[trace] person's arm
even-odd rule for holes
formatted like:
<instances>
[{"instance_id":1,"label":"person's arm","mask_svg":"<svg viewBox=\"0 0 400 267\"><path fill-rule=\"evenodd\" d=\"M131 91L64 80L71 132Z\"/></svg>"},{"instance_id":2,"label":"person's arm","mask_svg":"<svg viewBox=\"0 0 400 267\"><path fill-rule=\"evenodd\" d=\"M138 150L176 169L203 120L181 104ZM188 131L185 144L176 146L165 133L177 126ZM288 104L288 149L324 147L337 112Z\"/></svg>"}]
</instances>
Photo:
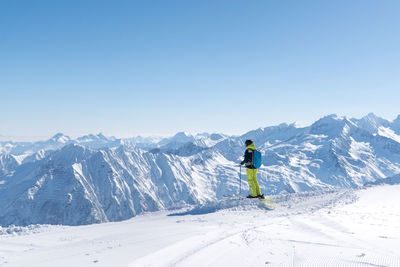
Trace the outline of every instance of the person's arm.
<instances>
[{"instance_id":1,"label":"person's arm","mask_svg":"<svg viewBox=\"0 0 400 267\"><path fill-rule=\"evenodd\" d=\"M250 158L250 154L246 148L246 150L244 156L244 160L240 163L241 165L246 164L251 160Z\"/></svg>"}]
</instances>

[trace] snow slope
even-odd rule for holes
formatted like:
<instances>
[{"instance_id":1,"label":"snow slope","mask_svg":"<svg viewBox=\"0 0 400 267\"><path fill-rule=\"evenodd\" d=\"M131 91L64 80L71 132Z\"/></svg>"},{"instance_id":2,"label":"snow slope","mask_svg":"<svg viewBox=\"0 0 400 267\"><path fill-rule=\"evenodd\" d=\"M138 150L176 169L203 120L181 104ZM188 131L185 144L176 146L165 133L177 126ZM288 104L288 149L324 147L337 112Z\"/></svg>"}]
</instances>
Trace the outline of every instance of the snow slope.
<instances>
[{"instance_id":1,"label":"snow slope","mask_svg":"<svg viewBox=\"0 0 400 267\"><path fill-rule=\"evenodd\" d=\"M9 267L18 266L203 266L400 266L400 229L398 223L400 216L400 185L385 185L358 190L329 190L290 194L276 197L276 210L266 210L258 205L258 200L222 200L180 210L143 214L126 221L85 226L40 226L0 228L0 265Z\"/></svg>"}]
</instances>

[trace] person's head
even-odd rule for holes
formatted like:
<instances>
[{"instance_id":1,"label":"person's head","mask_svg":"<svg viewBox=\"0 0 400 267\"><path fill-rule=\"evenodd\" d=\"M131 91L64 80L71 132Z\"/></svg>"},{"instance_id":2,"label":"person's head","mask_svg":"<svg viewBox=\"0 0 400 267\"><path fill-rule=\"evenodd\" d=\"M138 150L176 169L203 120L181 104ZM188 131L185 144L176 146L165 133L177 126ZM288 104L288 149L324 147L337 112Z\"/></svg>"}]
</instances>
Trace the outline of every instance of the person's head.
<instances>
[{"instance_id":1,"label":"person's head","mask_svg":"<svg viewBox=\"0 0 400 267\"><path fill-rule=\"evenodd\" d=\"M246 147L254 143L253 142L252 140L247 140L246 139L245 144Z\"/></svg>"}]
</instances>

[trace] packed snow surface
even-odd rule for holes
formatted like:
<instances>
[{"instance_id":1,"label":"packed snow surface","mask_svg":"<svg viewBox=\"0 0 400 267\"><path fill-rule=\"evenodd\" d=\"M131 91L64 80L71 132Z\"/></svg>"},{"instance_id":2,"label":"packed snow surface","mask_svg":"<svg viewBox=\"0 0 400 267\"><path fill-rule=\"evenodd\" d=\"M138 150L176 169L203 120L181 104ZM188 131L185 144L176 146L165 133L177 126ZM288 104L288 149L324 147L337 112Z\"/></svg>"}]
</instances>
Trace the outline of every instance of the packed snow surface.
<instances>
[{"instance_id":1,"label":"packed snow surface","mask_svg":"<svg viewBox=\"0 0 400 267\"><path fill-rule=\"evenodd\" d=\"M256 199L232 199L226 198L206 203L189 206L183 209L142 214L126 221L82 226L66 226L34 225L23 227L12 226L0 229L0 265L5 267L20 266L205 266L400 266L400 185L383 185L361 189L324 190L291 194L284 194L273 196L273 210L267 209Z\"/></svg>"}]
</instances>

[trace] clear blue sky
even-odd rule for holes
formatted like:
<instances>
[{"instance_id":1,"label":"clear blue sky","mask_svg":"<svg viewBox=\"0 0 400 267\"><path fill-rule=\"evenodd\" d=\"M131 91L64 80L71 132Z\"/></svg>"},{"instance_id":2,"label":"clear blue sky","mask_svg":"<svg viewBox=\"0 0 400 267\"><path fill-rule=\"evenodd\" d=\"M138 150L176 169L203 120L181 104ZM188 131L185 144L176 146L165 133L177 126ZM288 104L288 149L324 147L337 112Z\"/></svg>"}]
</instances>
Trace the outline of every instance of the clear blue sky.
<instances>
[{"instance_id":1,"label":"clear blue sky","mask_svg":"<svg viewBox=\"0 0 400 267\"><path fill-rule=\"evenodd\" d=\"M324 115L334 113L351 117L360 117L370 112L392 120L400 113L400 0L380 0L290 1L266 0L139 1L66 0L62 1L0 0L0 135L21 136L50 136L59 131L72 136L102 132L107 135L123 136L146 135L168 135L179 131L200 132L219 132L240 134L249 130L285 122L310 123Z\"/></svg>"}]
</instances>

